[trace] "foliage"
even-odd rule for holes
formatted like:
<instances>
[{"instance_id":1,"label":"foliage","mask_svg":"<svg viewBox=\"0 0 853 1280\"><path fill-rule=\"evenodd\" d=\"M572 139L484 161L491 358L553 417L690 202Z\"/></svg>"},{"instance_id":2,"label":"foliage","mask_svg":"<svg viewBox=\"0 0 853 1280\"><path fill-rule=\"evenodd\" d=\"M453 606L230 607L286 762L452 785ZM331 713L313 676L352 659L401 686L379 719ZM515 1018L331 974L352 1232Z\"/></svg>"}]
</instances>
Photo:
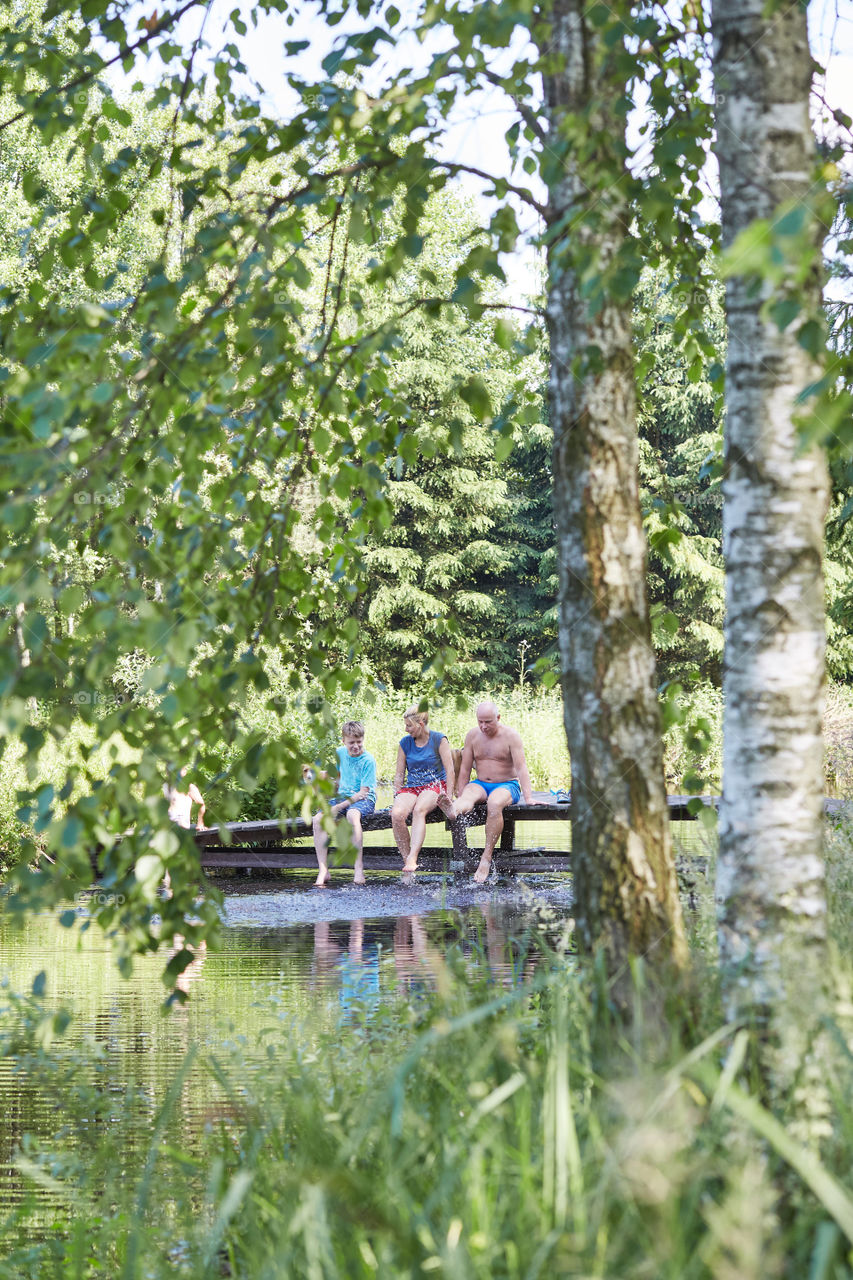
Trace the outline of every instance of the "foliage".
<instances>
[{"instance_id":1,"label":"foliage","mask_svg":"<svg viewBox=\"0 0 853 1280\"><path fill-rule=\"evenodd\" d=\"M506 543L508 486L504 477L505 460L497 461L495 431L481 424L461 393L469 380L478 379L489 402L498 410L509 398L518 370L511 329L503 346L493 343L493 321L413 314L402 323L393 375L411 410L411 423L400 439L396 456L388 460L386 493L393 513L386 528L371 529L364 548L370 583L355 607L375 673L393 687L430 686L429 663L436 649L449 642L457 655L446 678L455 689L471 690L479 679L505 677L503 600L513 600L520 547ZM466 248L478 241L475 215L447 192L431 202L421 226L426 240L419 261L434 274L440 293L450 293Z\"/></svg>"},{"instance_id":2,"label":"foliage","mask_svg":"<svg viewBox=\"0 0 853 1280\"><path fill-rule=\"evenodd\" d=\"M23 861L46 843L59 856L53 872L18 877L19 906L56 900L89 879L89 851L101 846L101 873L122 892L125 914L104 908L104 925L125 925L125 958L179 932L192 946L217 925L209 903L189 926L192 845L167 825L163 793L184 763L209 780L227 769L219 817L236 816L244 793L260 786L279 808L301 804L298 764L330 731L327 706L379 673L424 692L436 677L447 689L516 679L518 665L552 652L555 579L547 485L548 426L541 422L541 327L512 328L496 299L524 208L540 216L545 209L525 174L556 182L560 147L572 148L608 190L615 156L632 217L614 259L582 262L583 289L593 308L608 296L624 300L666 262L677 280L704 280L715 233L695 234L710 113L701 89L706 60L704 20L691 3L681 11L631 10L632 44L618 16L595 5L588 16L595 45L625 89L614 106L622 119L636 90L650 103L641 163L625 170L626 147L609 139L594 101L568 121L560 146L547 143L534 84L547 64L525 38L541 16L529 9L429 7L425 25L454 32L415 69L397 69L368 96L382 47L400 38L405 23L396 7L359 5L362 32L346 2L321 5L328 27L350 16L318 75L306 74L303 41L287 44L283 71L297 104L287 120L265 110L248 85L237 39L206 50L204 28L183 48L176 24L205 17L203 0L146 18L127 3L14 0L0 19L0 56L8 72L0 98L0 169L13 191L0 216L0 441L8 476L1 575L3 749L25 754L16 818L31 830ZM716 320L697 322L708 301L693 290L663 323L666 288L654 273L637 315L647 358L644 432L659 640L672 675L696 663L714 678L720 593L710 510L688 513L677 500L706 446L717 377L712 377ZM494 215L475 235L447 191L463 164L441 160L435 150L456 101L485 83L508 94L520 115L506 133L514 176L493 179ZM157 930L156 884L167 867L176 891ZM121 66L128 83L144 61L148 83L116 91L109 68ZM442 548L428 516L436 508L457 548ZM267 669L273 656L287 676L272 700ZM263 751L266 713L277 726L277 752ZM317 689L316 714L299 704L307 680ZM254 13L281 16L284 0L261 0ZM240 37L244 19L234 9L225 28ZM839 673L848 660L839 631Z\"/></svg>"},{"instance_id":3,"label":"foliage","mask_svg":"<svg viewBox=\"0 0 853 1280\"><path fill-rule=\"evenodd\" d=\"M231 83L243 70L235 45L219 51L207 90L194 84L199 41L128 111L101 74L107 64L158 51L167 66L181 52L170 40L177 13L143 23L132 36L127 12L93 0L82 21L73 5L15 5L0 24L7 79L0 129L9 165L22 153L48 161L63 146L81 160L61 198L35 173L21 180L25 204L12 210L25 252L0 289L3 403L2 446L11 484L2 513L7 539L0 579L7 635L1 673L6 741L24 742L29 783L80 719L116 757L104 777L89 758L60 757L66 777L22 794L21 817L59 856L52 870L18 875L19 905L55 900L89 881L89 849L102 847L100 874L121 893L125 909L103 908L103 924L123 924L121 961L178 933L188 941L171 975L217 922L211 902L192 915L193 845L167 825L163 792L185 763L201 775L217 772L216 744L226 739L234 782L250 787L273 777L281 804L299 807L299 743L285 732L274 755L243 727L241 706L268 686L262 651L280 653L296 690L308 674L327 697L358 682L359 628L355 617L341 617L365 582L364 533L390 520L382 460L396 453L413 411L388 369L404 317L435 293L436 277L420 259L418 220L432 189L445 185L418 141L400 150L393 103L359 118L359 92L336 81L287 122L266 116ZM479 418L491 412L478 380L467 377L459 393ZM118 699L114 680L140 654L134 697ZM128 228L138 224L131 274L121 256ZM160 904L155 889L168 867L175 895ZM378 314L365 298L365 288L384 298ZM33 701L50 713L33 723ZM471 277L472 249L458 269Z\"/></svg>"},{"instance_id":4,"label":"foliage","mask_svg":"<svg viewBox=\"0 0 853 1280\"><path fill-rule=\"evenodd\" d=\"M848 1150L853 1126L844 1079L837 1079L833 1136L821 1163L764 1109L744 1068L748 1032L720 1025L714 973L700 968L690 1016L683 1011L666 1029L650 1011L629 1039L608 1019L606 994L593 971L577 972L569 934L542 908L535 937L557 943L550 960L510 988L490 976L485 938L479 963L427 944L408 981L378 1001L322 1002L299 1018L272 989L256 1014L262 1033L209 1046L208 1070L220 1093L203 1128L196 1122L190 1147L175 1139L177 1115L197 1046L191 1048L159 1105L106 1088L105 1069L66 1045L48 1056L38 1042L39 1004L32 998L2 1012L4 1044L34 1085L55 1099L64 1127L51 1141L25 1143L15 1162L35 1190L5 1219L0 1277L195 1276L360 1276L444 1272L464 1277L576 1275L662 1276L677 1280L817 1274L846 1277L851 1235ZM712 905L705 895L695 935L712 931ZM514 940L514 969L524 970L530 938ZM642 962L634 975L638 1009L646 998ZM147 1115L142 1143L130 1141L141 1114ZM851 846L842 836L838 859L849 867Z\"/></svg>"},{"instance_id":5,"label":"foliage","mask_svg":"<svg viewBox=\"0 0 853 1280\"><path fill-rule=\"evenodd\" d=\"M722 628L724 607L721 532L721 497L715 460L720 448L721 377L724 358L724 321L720 286L712 279L683 283L659 271L645 276L635 296L634 318L639 360L639 399L640 463L650 552L649 588L656 645L662 677L679 678L697 669L705 679L719 684L723 641ZM677 317L687 311L698 313L702 327L702 354L691 361L685 338L679 342Z\"/></svg>"}]
</instances>

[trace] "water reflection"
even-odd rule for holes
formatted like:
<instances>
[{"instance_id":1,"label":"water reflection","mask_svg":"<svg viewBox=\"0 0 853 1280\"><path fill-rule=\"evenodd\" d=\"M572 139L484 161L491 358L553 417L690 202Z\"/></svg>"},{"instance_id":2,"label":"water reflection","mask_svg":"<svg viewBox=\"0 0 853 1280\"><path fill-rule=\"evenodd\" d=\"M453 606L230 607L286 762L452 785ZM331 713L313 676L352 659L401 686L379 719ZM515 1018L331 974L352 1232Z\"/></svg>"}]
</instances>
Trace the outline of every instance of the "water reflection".
<instances>
[{"instance_id":1,"label":"water reflection","mask_svg":"<svg viewBox=\"0 0 853 1280\"><path fill-rule=\"evenodd\" d=\"M540 929L520 928L519 914L483 902L463 913L405 914L392 919L371 920L360 918L344 922L319 921L313 925L312 990L340 989L340 1005L346 1010L356 1001L373 1004L383 990L408 995L429 989L443 991L451 980L446 960L449 946L457 948L469 964L487 971L491 980L507 988L533 977L544 935ZM394 964L382 967L380 961L389 954Z\"/></svg>"},{"instance_id":2,"label":"water reflection","mask_svg":"<svg viewBox=\"0 0 853 1280\"><path fill-rule=\"evenodd\" d=\"M345 947L333 939L331 923L325 920L314 924L314 953L312 971L312 984L315 989L334 987L338 990L340 1007L345 1021L358 1008L370 1007L378 1003L381 994L380 975L380 944L372 938L365 939L366 920L362 919L349 920L347 943Z\"/></svg>"},{"instance_id":3,"label":"water reflection","mask_svg":"<svg viewBox=\"0 0 853 1280\"><path fill-rule=\"evenodd\" d=\"M240 1098L228 1097L210 1064L213 1057L225 1063L232 1048L248 1072L269 1070L269 1052L292 1025L346 1027L375 1017L382 1001L416 1001L425 992L444 989L455 973L476 972L505 988L530 977L541 960L543 939L558 932L568 908L544 924L539 909L526 903L484 901L470 907L399 916L329 921L286 927L226 928L223 948L214 952L200 945L177 983L189 1000L164 1014L163 955L139 957L129 981L118 976L108 941L93 927L83 935L64 929L51 917L33 918L19 931L0 915L0 974L14 991L28 991L36 971L47 973L47 1011L66 1006L74 1018L67 1033L47 1057L18 1013L0 1012L0 1031L8 1037L17 1017L23 1028L14 1052L0 1057L0 1209L16 1204L35 1184L18 1164L22 1150L33 1160L59 1143L65 1152L85 1154L106 1131L113 1133L115 1164L109 1175L119 1177L129 1165L146 1157L164 1100L191 1051L197 1055L175 1098L165 1140L190 1157L201 1153L205 1127L230 1121ZM41 1188L39 1198L57 1210L56 1192ZM172 955L183 949L183 940L176 939Z\"/></svg>"},{"instance_id":4,"label":"water reflection","mask_svg":"<svg viewBox=\"0 0 853 1280\"><path fill-rule=\"evenodd\" d=\"M520 945L520 941L507 926L505 921L490 904L483 904L480 909L485 929L486 943L486 953L489 969L493 979L508 987L532 977L536 967L536 955Z\"/></svg>"},{"instance_id":5,"label":"water reflection","mask_svg":"<svg viewBox=\"0 0 853 1280\"><path fill-rule=\"evenodd\" d=\"M207 943L203 938L200 943L195 944L194 958L176 979L176 988L188 996L191 989L201 976L207 952ZM174 937L174 944L166 953L167 962L171 962L175 955L184 950L186 944L183 935L177 934Z\"/></svg>"},{"instance_id":6,"label":"water reflection","mask_svg":"<svg viewBox=\"0 0 853 1280\"><path fill-rule=\"evenodd\" d=\"M416 915L400 916L395 922L393 940L393 952L396 977L399 988L410 993L423 989L427 985L441 989L447 982L445 962L438 949L429 943L423 919Z\"/></svg>"}]
</instances>

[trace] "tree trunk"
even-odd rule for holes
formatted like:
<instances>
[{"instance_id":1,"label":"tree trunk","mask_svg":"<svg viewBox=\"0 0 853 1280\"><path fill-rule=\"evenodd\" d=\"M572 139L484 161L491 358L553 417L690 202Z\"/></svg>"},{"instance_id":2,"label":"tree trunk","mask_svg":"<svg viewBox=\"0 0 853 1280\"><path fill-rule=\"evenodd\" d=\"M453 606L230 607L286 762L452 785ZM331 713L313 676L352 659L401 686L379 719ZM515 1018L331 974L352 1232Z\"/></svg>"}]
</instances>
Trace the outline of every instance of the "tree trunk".
<instances>
[{"instance_id":1,"label":"tree trunk","mask_svg":"<svg viewBox=\"0 0 853 1280\"><path fill-rule=\"evenodd\" d=\"M727 363L723 534L727 579L727 610L724 669L724 771L717 884L719 935L728 1016L756 1019L766 1032L765 1050L772 1073L790 1082L808 1047L827 971L826 912L822 850L822 715L825 633L822 558L829 478L821 449L802 450L794 420L796 395L820 374L790 328L783 331L761 311L773 288L734 276L725 291L729 336ZM714 0L713 24L723 235L726 246L752 219L772 217L781 202L806 196L813 178L814 147L808 109L811 67L804 7L791 4L767 16L764 0ZM804 298L807 310L821 306L818 266Z\"/></svg>"},{"instance_id":2,"label":"tree trunk","mask_svg":"<svg viewBox=\"0 0 853 1280\"><path fill-rule=\"evenodd\" d=\"M605 949L610 974L620 971L629 957L643 956L657 969L685 964L686 948L673 861L663 772L661 729L646 592L646 548L639 501L638 454L630 300L614 301L609 291L598 307L589 300L589 267L604 273L625 238L629 217L618 183L625 171L624 122L610 106L624 95L625 86L607 82L580 0L558 0L548 12L549 30L539 47L555 69L544 77L549 136L542 171L549 189L548 215L549 263L547 315L550 343L549 407L554 434L554 499L559 569L559 631L566 730L571 757L573 808L572 851L578 933L585 950ZM577 161L572 136L584 133L588 160ZM579 287L582 269L587 289Z\"/></svg>"}]
</instances>

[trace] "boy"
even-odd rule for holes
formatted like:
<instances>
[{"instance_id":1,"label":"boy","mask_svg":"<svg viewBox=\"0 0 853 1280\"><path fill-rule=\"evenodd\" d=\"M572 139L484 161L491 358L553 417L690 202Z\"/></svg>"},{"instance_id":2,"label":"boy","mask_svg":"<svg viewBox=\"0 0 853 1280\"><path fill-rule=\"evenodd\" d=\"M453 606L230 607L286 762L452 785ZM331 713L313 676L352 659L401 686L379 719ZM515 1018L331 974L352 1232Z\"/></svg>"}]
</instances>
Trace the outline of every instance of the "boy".
<instances>
[{"instance_id":1,"label":"boy","mask_svg":"<svg viewBox=\"0 0 853 1280\"><path fill-rule=\"evenodd\" d=\"M369 816L375 810L377 777L375 759L364 750L364 724L359 721L349 721L342 728L342 746L337 749L338 772L337 795L342 798L331 805L331 813L336 820L345 815L352 827L352 837L356 850L354 873L354 884L364 886L362 817ZM313 819L313 838L319 869L314 888L325 888L331 879L327 863L328 837L322 826L323 814L318 812ZM313 780L314 772L307 764L302 770L307 781ZM321 771L320 778L328 776Z\"/></svg>"}]
</instances>

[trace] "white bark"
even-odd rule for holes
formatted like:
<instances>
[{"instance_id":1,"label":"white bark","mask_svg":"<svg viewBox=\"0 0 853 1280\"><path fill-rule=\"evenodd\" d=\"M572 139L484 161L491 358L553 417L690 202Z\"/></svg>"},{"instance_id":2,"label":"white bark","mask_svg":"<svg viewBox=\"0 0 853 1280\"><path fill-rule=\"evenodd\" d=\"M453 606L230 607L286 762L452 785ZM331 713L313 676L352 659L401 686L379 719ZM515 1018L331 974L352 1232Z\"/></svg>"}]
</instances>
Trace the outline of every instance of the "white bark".
<instances>
[{"instance_id":1,"label":"white bark","mask_svg":"<svg viewBox=\"0 0 853 1280\"><path fill-rule=\"evenodd\" d=\"M725 293L728 327L723 534L727 579L727 609L724 668L724 772L717 887L719 934L728 1015L756 1019L765 1028L772 1071L789 1081L806 1051L827 967L822 832L823 769L821 728L825 634L822 559L829 476L822 450L801 450L795 423L796 397L819 374L794 335L760 314L769 287L756 296L744 278L732 278ZM811 184L814 150L808 111L810 64L804 8L792 4L767 15L765 0L714 0L715 79L724 243L729 244L753 219L771 217L781 202L805 196ZM820 304L817 270L807 303Z\"/></svg>"},{"instance_id":2,"label":"white bark","mask_svg":"<svg viewBox=\"0 0 853 1280\"><path fill-rule=\"evenodd\" d=\"M619 97L618 86L604 83L581 0L559 0L548 10L547 49L553 71L544 77L549 127L548 161L542 166L549 184L548 225L557 231L550 246L547 315L550 340L550 413L554 434L554 497L560 582L560 637L566 729L572 762L573 818L572 855L579 937L588 951L603 945L613 969L632 955L648 955L654 965L683 964L686 950L672 857L662 760L661 731L646 593L645 542L639 499L637 434L630 304L608 300L597 312L579 289L578 271L592 264L602 272L621 246L629 218L618 183L607 166L624 162L618 137L622 124L610 105ZM579 172L563 129L567 116L594 102L589 124L602 138L600 150L590 145L589 172Z\"/></svg>"}]
</instances>

